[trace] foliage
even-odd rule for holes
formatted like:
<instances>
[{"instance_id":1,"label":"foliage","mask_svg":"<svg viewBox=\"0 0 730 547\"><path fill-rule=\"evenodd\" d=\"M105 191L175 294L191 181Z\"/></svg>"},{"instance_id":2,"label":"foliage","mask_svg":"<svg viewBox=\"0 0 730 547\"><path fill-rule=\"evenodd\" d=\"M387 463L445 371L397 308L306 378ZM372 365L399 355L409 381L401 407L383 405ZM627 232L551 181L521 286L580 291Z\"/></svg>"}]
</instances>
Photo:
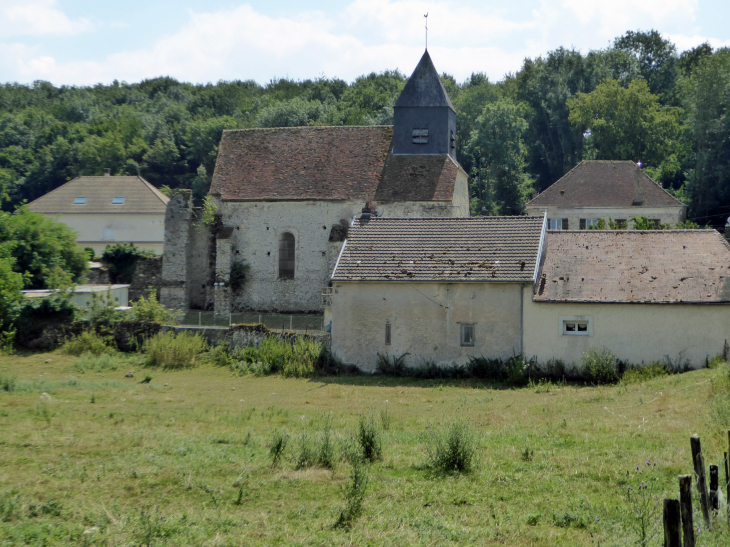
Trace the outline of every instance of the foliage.
<instances>
[{"instance_id":1,"label":"foliage","mask_svg":"<svg viewBox=\"0 0 730 547\"><path fill-rule=\"evenodd\" d=\"M629 368L623 373L620 380L622 384L631 384L640 383L668 375L670 372L664 364L656 362L645 365L641 365Z\"/></svg>"},{"instance_id":2,"label":"foliage","mask_svg":"<svg viewBox=\"0 0 730 547\"><path fill-rule=\"evenodd\" d=\"M619 364L614 354L606 348L592 348L582 354L581 361L581 371L586 379L597 384L608 384L616 382L619 378Z\"/></svg>"},{"instance_id":3,"label":"foliage","mask_svg":"<svg viewBox=\"0 0 730 547\"><path fill-rule=\"evenodd\" d=\"M637 230L664 230L672 228L669 225L658 222L656 223L650 220L645 216L640 216L638 217L634 216L631 217L632 225L632 229Z\"/></svg>"},{"instance_id":4,"label":"foliage","mask_svg":"<svg viewBox=\"0 0 730 547\"><path fill-rule=\"evenodd\" d=\"M636 465L636 469L631 476L631 485L625 488L625 505L624 509L626 518L625 522L626 526L637 538L637 545L644 547L651 544L660 533L661 496L657 485L658 481L656 463L652 464L647 460L642 464Z\"/></svg>"},{"instance_id":5,"label":"foliage","mask_svg":"<svg viewBox=\"0 0 730 547\"><path fill-rule=\"evenodd\" d=\"M444 473L463 472L468 472L472 469L477 450L477 441L476 436L467 422L459 420L449 426L448 430L438 432L431 429L426 438L426 451L429 467Z\"/></svg>"},{"instance_id":6,"label":"foliage","mask_svg":"<svg viewBox=\"0 0 730 547\"><path fill-rule=\"evenodd\" d=\"M5 271L9 268L22 275L25 289L42 289L67 287L73 282L78 281L87 269L87 260L84 251L76 246L76 235L69 227L55 219L47 217L39 213L31 213L26 205L17 208L14 214L0 212L0 257L0 272ZM18 283L16 279L9 281L14 285Z\"/></svg>"},{"instance_id":7,"label":"foliage","mask_svg":"<svg viewBox=\"0 0 730 547\"><path fill-rule=\"evenodd\" d=\"M12 322L14 321L17 310L17 304L21 302L23 298L21 291L24 285L22 274L14 270L15 263L15 259L11 254L11 250L14 245L12 242L4 242L0 244L0 329L9 332L12 330Z\"/></svg>"},{"instance_id":8,"label":"foliage","mask_svg":"<svg viewBox=\"0 0 730 547\"><path fill-rule=\"evenodd\" d=\"M132 243L120 243L113 245L107 246L102 256L103 263L108 264L109 272L112 283L122 283L126 284L131 283L138 259L146 255Z\"/></svg>"},{"instance_id":9,"label":"foliage","mask_svg":"<svg viewBox=\"0 0 730 547\"><path fill-rule=\"evenodd\" d=\"M82 374L88 371L99 372L104 372L121 370L125 368L135 368L144 365L144 360L142 356L136 354L126 355L116 352L107 351L99 354L95 354L91 352L81 354L79 358L73 362L73 369Z\"/></svg>"},{"instance_id":10,"label":"foliage","mask_svg":"<svg viewBox=\"0 0 730 547\"><path fill-rule=\"evenodd\" d=\"M380 430L373 414L366 416L360 415L356 438L360 451L360 456L365 460L372 462L382 458L382 443Z\"/></svg>"},{"instance_id":11,"label":"foliage","mask_svg":"<svg viewBox=\"0 0 730 547\"><path fill-rule=\"evenodd\" d=\"M210 196L206 196L203 201L202 221L202 225L210 227L214 225L218 222L218 209L217 205L214 200Z\"/></svg>"},{"instance_id":12,"label":"foliage","mask_svg":"<svg viewBox=\"0 0 730 547\"><path fill-rule=\"evenodd\" d=\"M79 356L83 354L89 354L95 356L112 353L116 350L112 346L113 342L108 337L104 337L92 330L83 330L80 334L66 339L61 349L62 353L69 355Z\"/></svg>"},{"instance_id":13,"label":"foliage","mask_svg":"<svg viewBox=\"0 0 730 547\"><path fill-rule=\"evenodd\" d=\"M272 461L272 466L276 466L284 453L287 445L289 437L286 433L279 430L274 431L271 445L269 453Z\"/></svg>"},{"instance_id":14,"label":"foliage","mask_svg":"<svg viewBox=\"0 0 730 547\"><path fill-rule=\"evenodd\" d=\"M179 319L180 312L171 310L166 308L157 300L157 290L150 288L148 292L148 299L142 296L135 302L131 302L131 319L138 321L153 322L159 322L165 324L176 324Z\"/></svg>"},{"instance_id":15,"label":"foliage","mask_svg":"<svg viewBox=\"0 0 730 547\"><path fill-rule=\"evenodd\" d=\"M267 335L259 344L257 348L253 343L245 349L240 360L250 365L262 364L266 365L264 374L273 373L279 373L286 377L309 377L313 375L320 364L327 359L327 350L322 344L306 337L297 337L294 342L271 335Z\"/></svg>"},{"instance_id":16,"label":"foliage","mask_svg":"<svg viewBox=\"0 0 730 547\"><path fill-rule=\"evenodd\" d=\"M250 265L242 261L235 261L231 263L230 282L230 286L233 291L238 291L243 287L247 279L248 272L250 269Z\"/></svg>"},{"instance_id":17,"label":"foliage","mask_svg":"<svg viewBox=\"0 0 730 547\"><path fill-rule=\"evenodd\" d=\"M351 472L348 481L342 488L342 493L346 502L346 507L341 511L334 527L350 527L355 520L361 516L363 510L363 506L369 485L369 477L368 470L365 464L357 459L352 462Z\"/></svg>"},{"instance_id":18,"label":"foliage","mask_svg":"<svg viewBox=\"0 0 730 547\"><path fill-rule=\"evenodd\" d=\"M15 324L17 331L17 338L22 339L39 328L46 324L67 325L77 319L78 309L70 300L70 293L66 291L58 291L45 298L27 299L20 303L12 312L15 319Z\"/></svg>"},{"instance_id":19,"label":"foliage","mask_svg":"<svg viewBox=\"0 0 730 547\"><path fill-rule=\"evenodd\" d=\"M177 333L169 331L164 333L160 333L145 342L143 350L147 357L147 364L151 366L160 366L166 369L190 368L198 365L201 359L201 355L207 346L205 339L198 333L193 334L187 331Z\"/></svg>"}]
</instances>

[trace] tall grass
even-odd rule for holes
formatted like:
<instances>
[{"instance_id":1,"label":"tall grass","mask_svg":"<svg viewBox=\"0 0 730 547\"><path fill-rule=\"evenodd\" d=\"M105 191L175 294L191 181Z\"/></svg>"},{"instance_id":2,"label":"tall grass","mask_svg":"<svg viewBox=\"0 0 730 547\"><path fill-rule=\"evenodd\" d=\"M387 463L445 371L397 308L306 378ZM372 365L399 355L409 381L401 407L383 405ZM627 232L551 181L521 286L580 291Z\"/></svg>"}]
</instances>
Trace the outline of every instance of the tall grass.
<instances>
[{"instance_id":1,"label":"tall grass","mask_svg":"<svg viewBox=\"0 0 730 547\"><path fill-rule=\"evenodd\" d=\"M472 469L477 449L477 438L467 422L458 420L445 431L439 431L431 430L426 438L426 452L429 466L436 470L446 473L457 472L468 472Z\"/></svg>"},{"instance_id":2,"label":"tall grass","mask_svg":"<svg viewBox=\"0 0 730 547\"><path fill-rule=\"evenodd\" d=\"M266 336L257 347L252 344L246 348L234 366L240 371L246 371L255 375L278 373L285 377L293 377L300 378L313 376L316 372L320 363L326 359L327 349L320 343L308 338L299 337L293 342L274 336Z\"/></svg>"},{"instance_id":3,"label":"tall grass","mask_svg":"<svg viewBox=\"0 0 730 547\"><path fill-rule=\"evenodd\" d=\"M167 369L191 368L198 365L201 360L201 355L207 347L207 341L198 333L194 334L186 331L177 333L170 331L164 333L160 333L147 340L144 345L144 352L147 357L147 364L151 366L160 366Z\"/></svg>"},{"instance_id":4,"label":"tall grass","mask_svg":"<svg viewBox=\"0 0 730 547\"><path fill-rule=\"evenodd\" d=\"M79 334L67 339L61 348L61 352L65 354L79 356L83 354L99 355L112 353L117 350L111 346L113 343L110 338L104 337L92 330L85 330Z\"/></svg>"}]
</instances>

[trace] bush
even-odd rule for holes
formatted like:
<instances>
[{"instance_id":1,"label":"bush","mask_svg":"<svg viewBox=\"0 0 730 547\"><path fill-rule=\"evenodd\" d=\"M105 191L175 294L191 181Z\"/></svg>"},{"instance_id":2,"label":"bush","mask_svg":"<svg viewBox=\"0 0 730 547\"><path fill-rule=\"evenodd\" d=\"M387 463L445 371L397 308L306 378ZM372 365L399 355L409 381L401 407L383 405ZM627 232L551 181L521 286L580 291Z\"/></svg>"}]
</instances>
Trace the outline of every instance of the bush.
<instances>
[{"instance_id":1,"label":"bush","mask_svg":"<svg viewBox=\"0 0 730 547\"><path fill-rule=\"evenodd\" d=\"M619 369L617 360L615 356L611 351L605 348L592 348L582 354L581 361L581 372L586 379L597 384L607 384L616 382L619 378Z\"/></svg>"},{"instance_id":2,"label":"bush","mask_svg":"<svg viewBox=\"0 0 730 547\"><path fill-rule=\"evenodd\" d=\"M311 443L308 432L305 429L300 436L299 449L296 459L295 466L297 470L309 467L315 464L316 455Z\"/></svg>"},{"instance_id":3,"label":"bush","mask_svg":"<svg viewBox=\"0 0 730 547\"><path fill-rule=\"evenodd\" d=\"M368 417L360 416L359 425L357 435L357 441L359 445L362 458L371 462L382 458L382 446L379 428L373 414Z\"/></svg>"},{"instance_id":4,"label":"bush","mask_svg":"<svg viewBox=\"0 0 730 547\"><path fill-rule=\"evenodd\" d=\"M161 366L167 369L187 368L197 366L200 360L201 355L207 346L205 339L198 333L192 333L184 331L176 334L171 331L157 335L147 340L144 345L144 351L147 356L147 364L153 366Z\"/></svg>"},{"instance_id":5,"label":"bush","mask_svg":"<svg viewBox=\"0 0 730 547\"><path fill-rule=\"evenodd\" d=\"M287 377L310 377L333 361L329 356L327 349L320 343L308 338L298 337L293 344L287 340L274 336L266 336L256 348L252 343L242 353L228 349L220 351L219 355L213 357L217 360L227 360L229 366L236 369L240 373L252 373L256 375L279 373Z\"/></svg>"},{"instance_id":6,"label":"bush","mask_svg":"<svg viewBox=\"0 0 730 547\"><path fill-rule=\"evenodd\" d=\"M169 310L159 303L157 296L157 291L154 289L149 289L149 295L147 299L142 295L136 302L131 303L131 311L132 319L137 321L154 322L158 322L166 324L177 324L180 315L179 311Z\"/></svg>"},{"instance_id":7,"label":"bush","mask_svg":"<svg viewBox=\"0 0 730 547\"><path fill-rule=\"evenodd\" d=\"M330 469L334 468L337 458L334 441L332 437L332 419L331 415L326 415L325 417L319 444L319 448L316 459L319 466Z\"/></svg>"},{"instance_id":8,"label":"bush","mask_svg":"<svg viewBox=\"0 0 730 547\"><path fill-rule=\"evenodd\" d=\"M15 324L17 331L17 338L20 342L34 337L47 324L70 324L77 318L78 308L71 302L69 293L59 292L45 298L29 299L22 302L14 314L17 318Z\"/></svg>"},{"instance_id":9,"label":"bush","mask_svg":"<svg viewBox=\"0 0 730 547\"><path fill-rule=\"evenodd\" d=\"M477 448L477 440L467 422L457 421L447 431L441 432L431 431L426 441L426 450L429 466L444 473L457 472L469 472L472 468Z\"/></svg>"},{"instance_id":10,"label":"bush","mask_svg":"<svg viewBox=\"0 0 730 547\"><path fill-rule=\"evenodd\" d=\"M366 466L358 460L354 460L348 482L342 488L342 492L346 502L346 506L341 512L335 525L337 527L349 527L362 513L365 496L367 492L369 481L368 472Z\"/></svg>"},{"instance_id":11,"label":"bush","mask_svg":"<svg viewBox=\"0 0 730 547\"><path fill-rule=\"evenodd\" d=\"M621 377L621 383L628 384L639 383L659 377L669 375L669 370L661 363L655 362L647 365L631 368L625 371Z\"/></svg>"},{"instance_id":12,"label":"bush","mask_svg":"<svg viewBox=\"0 0 730 547\"><path fill-rule=\"evenodd\" d=\"M108 265L111 283L123 283L127 284L131 282L136 266L137 260L146 254L131 243L123 244L118 244L107 246L102 256L102 260Z\"/></svg>"},{"instance_id":13,"label":"bush","mask_svg":"<svg viewBox=\"0 0 730 547\"><path fill-rule=\"evenodd\" d=\"M104 354L112 353L116 350L111 346L111 340L100 335L94 331L90 330L86 330L75 336L67 339L61 348L61 352L65 354L79 356L83 354L87 354L97 356Z\"/></svg>"}]
</instances>

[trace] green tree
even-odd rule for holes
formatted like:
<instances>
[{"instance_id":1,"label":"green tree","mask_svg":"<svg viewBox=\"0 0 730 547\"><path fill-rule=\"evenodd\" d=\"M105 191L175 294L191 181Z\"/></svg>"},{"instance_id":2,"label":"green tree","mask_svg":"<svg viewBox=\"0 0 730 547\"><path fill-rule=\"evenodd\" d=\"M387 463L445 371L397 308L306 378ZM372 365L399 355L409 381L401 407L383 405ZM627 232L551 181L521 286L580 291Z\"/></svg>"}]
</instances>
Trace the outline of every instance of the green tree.
<instances>
[{"instance_id":1,"label":"green tree","mask_svg":"<svg viewBox=\"0 0 730 547\"><path fill-rule=\"evenodd\" d=\"M656 96L651 94L645 80L639 79L631 82L627 88L622 87L618 81L610 80L603 82L590 94L580 93L574 98L566 100L570 111L570 120L586 137L595 151L595 159L614 160L630 160L643 163L653 167L659 167L665 159L677 151L680 128L678 109L671 107L662 107Z\"/></svg>"},{"instance_id":2,"label":"green tree","mask_svg":"<svg viewBox=\"0 0 730 547\"><path fill-rule=\"evenodd\" d=\"M470 152L475 159L476 167L473 171L478 183L473 187L472 210L474 214L489 214L514 215L522 213L525 199L532 190L532 182L525 172L525 160L526 152L523 137L527 130L527 124L523 115L524 108L506 99L502 99L493 103L487 104L477 120L468 145Z\"/></svg>"},{"instance_id":3,"label":"green tree","mask_svg":"<svg viewBox=\"0 0 730 547\"><path fill-rule=\"evenodd\" d=\"M12 323L13 315L12 311L15 304L21 301L22 297L21 291L23 288L23 276L15 270L15 259L12 255L13 248L15 244L13 241L5 241L0 244L0 328L5 329Z\"/></svg>"},{"instance_id":4,"label":"green tree","mask_svg":"<svg viewBox=\"0 0 730 547\"><path fill-rule=\"evenodd\" d=\"M0 212L0 244L11 244L10 255L14 260L12 267L14 271L22 275L25 289L42 289L63 287L77 281L86 271L88 266L85 252L77 246L75 233L66 225L56 220L37 213L30 212L26 205L18 208L14 214Z\"/></svg>"},{"instance_id":5,"label":"green tree","mask_svg":"<svg viewBox=\"0 0 730 547\"><path fill-rule=\"evenodd\" d=\"M664 39L658 31L652 30L648 32L638 31L628 31L622 36L614 39L614 48L633 56L638 62L641 75L647 81L650 92L661 97L664 103L670 102L672 98L677 74L677 64L678 58L675 45L668 40Z\"/></svg>"}]
</instances>

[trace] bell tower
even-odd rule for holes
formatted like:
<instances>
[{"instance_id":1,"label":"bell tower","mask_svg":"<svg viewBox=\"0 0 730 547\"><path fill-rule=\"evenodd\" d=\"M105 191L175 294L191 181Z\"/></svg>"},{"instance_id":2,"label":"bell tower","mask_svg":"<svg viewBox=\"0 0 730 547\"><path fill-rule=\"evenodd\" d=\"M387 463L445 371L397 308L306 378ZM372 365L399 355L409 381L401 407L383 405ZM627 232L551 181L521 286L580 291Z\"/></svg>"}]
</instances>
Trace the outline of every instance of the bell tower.
<instances>
[{"instance_id":1,"label":"bell tower","mask_svg":"<svg viewBox=\"0 0 730 547\"><path fill-rule=\"evenodd\" d=\"M394 121L393 154L398 155L449 155L456 161L456 117L455 110L434 66L427 49L394 105Z\"/></svg>"}]
</instances>

